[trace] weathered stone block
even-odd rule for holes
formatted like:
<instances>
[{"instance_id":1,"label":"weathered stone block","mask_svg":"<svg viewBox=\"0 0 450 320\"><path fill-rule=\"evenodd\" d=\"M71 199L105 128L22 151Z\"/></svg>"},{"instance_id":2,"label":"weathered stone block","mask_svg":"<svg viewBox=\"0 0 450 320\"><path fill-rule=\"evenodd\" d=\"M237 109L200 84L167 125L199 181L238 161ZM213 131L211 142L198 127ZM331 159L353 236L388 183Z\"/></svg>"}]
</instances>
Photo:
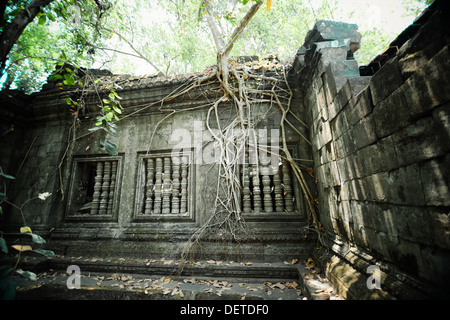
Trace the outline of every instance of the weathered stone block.
<instances>
[{"instance_id":1,"label":"weathered stone block","mask_svg":"<svg viewBox=\"0 0 450 320\"><path fill-rule=\"evenodd\" d=\"M346 181L351 180L349 172L349 168L346 162L346 158L344 158L336 161L337 169L338 167L340 177L341 179L341 183Z\"/></svg>"},{"instance_id":2,"label":"weathered stone block","mask_svg":"<svg viewBox=\"0 0 450 320\"><path fill-rule=\"evenodd\" d=\"M350 83L346 77L344 77L345 81L343 85L339 88L337 85L337 94L333 102L335 104L335 108L336 110L335 114L338 114L341 109L345 106L346 106L349 101L352 97L353 96L352 89L350 85ZM330 119L332 119L333 118L330 113Z\"/></svg>"},{"instance_id":3,"label":"weathered stone block","mask_svg":"<svg viewBox=\"0 0 450 320\"><path fill-rule=\"evenodd\" d=\"M357 30L358 30L358 26L356 24L352 24L335 21L325 20L319 20L314 25L313 29L308 32L305 38L304 44L308 49L313 43L341 39L349 39L350 42L359 43L360 39L360 35Z\"/></svg>"},{"instance_id":4,"label":"weathered stone block","mask_svg":"<svg viewBox=\"0 0 450 320\"><path fill-rule=\"evenodd\" d=\"M359 94L351 99L348 106L350 112L348 119L350 125L353 125L371 113L372 113L373 109L371 98L370 88L366 86L366 88L362 90Z\"/></svg>"},{"instance_id":5,"label":"weathered stone block","mask_svg":"<svg viewBox=\"0 0 450 320\"><path fill-rule=\"evenodd\" d=\"M407 79L421 69L428 62L431 57L429 54L429 50L424 50L410 54L409 54L399 60L399 66L401 70L402 76L405 80ZM409 40L406 42L410 41L412 40Z\"/></svg>"},{"instance_id":6,"label":"weathered stone block","mask_svg":"<svg viewBox=\"0 0 450 320\"><path fill-rule=\"evenodd\" d=\"M431 228L431 232L423 239L429 239L429 235L432 235L433 244L441 248L450 249L450 215L449 211L435 207L429 207L427 212L429 217L429 227Z\"/></svg>"},{"instance_id":7,"label":"weathered stone block","mask_svg":"<svg viewBox=\"0 0 450 320\"><path fill-rule=\"evenodd\" d=\"M354 127L350 130L355 138L356 148L359 149L374 143L378 140L376 133L375 126L373 119L373 115L370 115L364 118L363 118L358 122L354 125Z\"/></svg>"},{"instance_id":8,"label":"weathered stone block","mask_svg":"<svg viewBox=\"0 0 450 320\"><path fill-rule=\"evenodd\" d=\"M390 136L379 141L374 145L377 151L372 154L371 162L373 173L388 171L393 169L399 167L396 153L392 137Z\"/></svg>"},{"instance_id":9,"label":"weathered stone block","mask_svg":"<svg viewBox=\"0 0 450 320\"><path fill-rule=\"evenodd\" d=\"M370 79L370 86L372 94L373 104L376 105L390 95L394 91L404 82L399 66L397 58L394 58L385 63L381 69Z\"/></svg>"},{"instance_id":10,"label":"weathered stone block","mask_svg":"<svg viewBox=\"0 0 450 320\"><path fill-rule=\"evenodd\" d=\"M450 206L450 154L445 155L447 156L434 159L420 164L420 180L423 185L423 192L425 199L426 205L431 206Z\"/></svg>"},{"instance_id":11,"label":"weathered stone block","mask_svg":"<svg viewBox=\"0 0 450 320\"><path fill-rule=\"evenodd\" d=\"M439 136L440 143L443 148L448 152L450 147L450 102L440 106L433 110L432 116L434 121L433 128L434 133Z\"/></svg>"},{"instance_id":12,"label":"weathered stone block","mask_svg":"<svg viewBox=\"0 0 450 320\"><path fill-rule=\"evenodd\" d=\"M409 166L400 168L392 171L374 174L363 179L367 183L369 184L369 194L370 200L382 202L393 203L393 204L423 206L425 202L424 195L424 189L420 180L421 179L419 167L416 163Z\"/></svg>"},{"instance_id":13,"label":"weathered stone block","mask_svg":"<svg viewBox=\"0 0 450 320\"><path fill-rule=\"evenodd\" d=\"M337 77L354 77L359 76L359 72L358 63L356 60L343 60L339 61L330 61L329 65L334 76Z\"/></svg>"},{"instance_id":14,"label":"weathered stone block","mask_svg":"<svg viewBox=\"0 0 450 320\"><path fill-rule=\"evenodd\" d=\"M332 71L331 66L328 66L325 71L322 75L322 79L324 91L327 103L327 105L331 103L334 99L337 93L336 85Z\"/></svg>"},{"instance_id":15,"label":"weathered stone block","mask_svg":"<svg viewBox=\"0 0 450 320\"><path fill-rule=\"evenodd\" d=\"M354 200L366 201L369 199L371 199L370 194L371 190L371 186L367 183L366 179L360 179L354 178L356 179L350 180L352 192L351 195L351 199Z\"/></svg>"},{"instance_id":16,"label":"weathered stone block","mask_svg":"<svg viewBox=\"0 0 450 320\"><path fill-rule=\"evenodd\" d=\"M326 121L319 120L318 128L316 136L316 149L320 149L326 144L332 140L332 136L330 126L330 122Z\"/></svg>"},{"instance_id":17,"label":"weathered stone block","mask_svg":"<svg viewBox=\"0 0 450 320\"><path fill-rule=\"evenodd\" d=\"M357 150L355 140L355 138L352 133L353 132L347 131L342 136L344 148L347 155L349 155L353 153Z\"/></svg>"},{"instance_id":18,"label":"weathered stone block","mask_svg":"<svg viewBox=\"0 0 450 320\"><path fill-rule=\"evenodd\" d=\"M340 112L339 114L330 121L330 125L332 132L332 133L334 140L338 139L348 130L349 126L346 113L344 112Z\"/></svg>"},{"instance_id":19,"label":"weathered stone block","mask_svg":"<svg viewBox=\"0 0 450 320\"><path fill-rule=\"evenodd\" d=\"M391 94L391 95L374 107L373 114L375 123L376 133L379 138L385 137L407 126L411 123L409 120L409 111L411 108L407 101L403 89L407 86L402 86Z\"/></svg>"},{"instance_id":20,"label":"weathered stone block","mask_svg":"<svg viewBox=\"0 0 450 320\"><path fill-rule=\"evenodd\" d=\"M398 161L400 166L406 165L424 160L433 158L444 154L449 151L449 144L444 144L441 136L437 134L438 127L434 122L432 117L428 117L419 120L414 124L407 127L393 134L392 136L396 151ZM448 138L448 135L444 135L443 139Z\"/></svg>"},{"instance_id":21,"label":"weathered stone block","mask_svg":"<svg viewBox=\"0 0 450 320\"><path fill-rule=\"evenodd\" d=\"M353 96L357 96L360 92L368 86L370 82L371 76L356 76L354 77L349 77L348 80L350 86L351 92Z\"/></svg>"},{"instance_id":22,"label":"weathered stone block","mask_svg":"<svg viewBox=\"0 0 450 320\"><path fill-rule=\"evenodd\" d=\"M408 79L404 84L405 97L407 102L410 107L409 114L411 118L416 118L437 106L450 100L450 75L446 72L442 72L442 70L450 70L450 56L448 46L446 46L431 59L423 68Z\"/></svg>"},{"instance_id":23,"label":"weathered stone block","mask_svg":"<svg viewBox=\"0 0 450 320\"><path fill-rule=\"evenodd\" d=\"M326 67L328 66L330 62L338 60L338 61L347 59L348 48L347 46L335 47L329 46L331 47L324 47L319 49L319 51L321 55L321 61L324 65Z\"/></svg>"},{"instance_id":24,"label":"weathered stone block","mask_svg":"<svg viewBox=\"0 0 450 320\"><path fill-rule=\"evenodd\" d=\"M367 176L375 173L373 161L373 157L377 154L378 150L376 145L370 145L357 151L354 155L355 163L354 170L355 176L359 178Z\"/></svg>"}]
</instances>

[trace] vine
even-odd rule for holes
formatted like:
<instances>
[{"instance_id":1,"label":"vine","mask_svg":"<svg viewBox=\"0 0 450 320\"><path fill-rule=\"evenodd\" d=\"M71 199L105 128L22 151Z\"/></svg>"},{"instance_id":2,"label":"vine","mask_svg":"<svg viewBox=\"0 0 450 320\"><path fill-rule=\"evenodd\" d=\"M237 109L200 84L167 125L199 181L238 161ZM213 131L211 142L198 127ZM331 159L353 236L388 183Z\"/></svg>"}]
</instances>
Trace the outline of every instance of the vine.
<instances>
[{"instance_id":1,"label":"vine","mask_svg":"<svg viewBox=\"0 0 450 320\"><path fill-rule=\"evenodd\" d=\"M121 114L120 98L112 87L107 98L102 98L96 87L98 79L90 78L87 73L87 79L94 89L88 90L85 82L76 104L72 98L67 98L67 104L76 107L74 118L84 109L83 98L94 91L101 101L101 109L94 128L89 129L89 133L78 136L75 135L76 119L73 125L73 138L69 141L69 145L79 139L91 134L95 131L102 129L109 135L115 135L117 123L149 108L159 106L161 111L164 104L188 94L204 85L216 82L222 95L207 107L206 126L216 145L219 154L217 158L218 176L213 209L208 219L190 238L181 253L180 271L195 253L196 249L202 240L209 238L224 241L240 242L252 235L242 216L241 201L240 158L245 148L252 147L258 152L268 152L260 146L252 143L256 126L259 120L255 116L254 108L259 104L266 104L278 108L281 114L281 145L277 151L280 157L288 162L306 200L312 224L312 229L316 231L322 245L321 227L316 210L317 204L310 191L303 172L307 168L297 163L287 147L285 125L289 126L303 139L310 144L309 140L286 118L289 113L300 125L307 126L290 110L293 94L288 81L286 69L273 58L266 59L263 64L238 64L230 59L230 52L248 24L265 1L260 0L255 2L237 25L229 40L226 44L213 21L213 14L210 6L205 0L203 3L208 23L217 47L217 65L203 74L196 77L161 100L142 106L137 110L119 118L116 114ZM225 125L220 119L219 113L224 104L233 106L236 117ZM61 68L60 78L65 80L67 85L73 84L71 77L76 76L67 69ZM157 123L150 142L159 124L172 115L188 110L166 110L170 113ZM104 143L102 146L107 153L115 152L117 145ZM244 135L238 138L247 144L237 143L236 131ZM211 126L213 120L218 129L214 130ZM270 68L271 72L259 72ZM63 158L67 155L68 147Z\"/></svg>"}]
</instances>

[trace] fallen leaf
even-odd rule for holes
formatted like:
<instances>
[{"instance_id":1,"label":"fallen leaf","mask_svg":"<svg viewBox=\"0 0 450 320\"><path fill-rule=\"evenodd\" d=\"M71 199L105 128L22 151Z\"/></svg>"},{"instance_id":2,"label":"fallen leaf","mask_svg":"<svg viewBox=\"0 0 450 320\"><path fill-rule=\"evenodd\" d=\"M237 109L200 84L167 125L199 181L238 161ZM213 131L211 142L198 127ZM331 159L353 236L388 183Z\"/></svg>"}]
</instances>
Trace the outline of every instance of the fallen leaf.
<instances>
[{"instance_id":1,"label":"fallen leaf","mask_svg":"<svg viewBox=\"0 0 450 320\"><path fill-rule=\"evenodd\" d=\"M274 288L285 289L286 286L283 284L278 282L278 283L275 284L271 287Z\"/></svg>"},{"instance_id":2,"label":"fallen leaf","mask_svg":"<svg viewBox=\"0 0 450 320\"><path fill-rule=\"evenodd\" d=\"M196 282L195 278L191 278L193 279L187 279L183 280L184 283L188 283L195 284L195 280Z\"/></svg>"},{"instance_id":3,"label":"fallen leaf","mask_svg":"<svg viewBox=\"0 0 450 320\"><path fill-rule=\"evenodd\" d=\"M12 245L12 249L13 248L17 250L22 252L25 251L31 251L33 250L31 246L27 245Z\"/></svg>"},{"instance_id":4,"label":"fallen leaf","mask_svg":"<svg viewBox=\"0 0 450 320\"><path fill-rule=\"evenodd\" d=\"M252 265L254 263L250 262L247 262L246 265Z\"/></svg>"},{"instance_id":5,"label":"fallen leaf","mask_svg":"<svg viewBox=\"0 0 450 320\"><path fill-rule=\"evenodd\" d=\"M209 261L205 261L210 264L214 264L217 262L213 260L207 260Z\"/></svg>"},{"instance_id":6,"label":"fallen leaf","mask_svg":"<svg viewBox=\"0 0 450 320\"><path fill-rule=\"evenodd\" d=\"M131 276L127 276L124 274L123 273L120 279L122 281L127 281L132 280L132 277Z\"/></svg>"},{"instance_id":7,"label":"fallen leaf","mask_svg":"<svg viewBox=\"0 0 450 320\"><path fill-rule=\"evenodd\" d=\"M286 284L287 287L292 289L296 289L299 285L297 282L293 281L294 282L290 282Z\"/></svg>"},{"instance_id":8,"label":"fallen leaf","mask_svg":"<svg viewBox=\"0 0 450 320\"><path fill-rule=\"evenodd\" d=\"M297 259L293 259L290 264L292 265L296 264L299 260Z\"/></svg>"},{"instance_id":9,"label":"fallen leaf","mask_svg":"<svg viewBox=\"0 0 450 320\"><path fill-rule=\"evenodd\" d=\"M246 293L245 293L241 296L240 300L245 300L246 296Z\"/></svg>"},{"instance_id":10,"label":"fallen leaf","mask_svg":"<svg viewBox=\"0 0 450 320\"><path fill-rule=\"evenodd\" d=\"M26 226L25 227L21 227L20 230L21 233L32 233L32 231L30 227Z\"/></svg>"}]
</instances>

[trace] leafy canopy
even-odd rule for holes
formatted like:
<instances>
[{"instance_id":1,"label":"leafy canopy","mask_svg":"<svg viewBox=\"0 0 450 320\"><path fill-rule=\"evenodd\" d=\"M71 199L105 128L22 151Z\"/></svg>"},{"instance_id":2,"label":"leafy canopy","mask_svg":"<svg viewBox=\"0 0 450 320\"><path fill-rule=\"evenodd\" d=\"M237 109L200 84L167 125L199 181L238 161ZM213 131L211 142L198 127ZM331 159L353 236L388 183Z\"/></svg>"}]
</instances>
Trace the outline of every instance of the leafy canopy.
<instances>
[{"instance_id":1,"label":"leafy canopy","mask_svg":"<svg viewBox=\"0 0 450 320\"><path fill-rule=\"evenodd\" d=\"M0 81L4 88L17 88L29 93L39 90L55 67L56 62L66 59L72 64L92 68L107 68L115 73L130 74L155 73L176 74L200 71L216 62L216 52L213 38L207 24L205 12L210 9L225 42L227 38L255 0L165 0L145 1L105 0L54 0L40 11L34 20L28 25L8 56L6 72ZM230 55L258 55L276 54L281 60L291 59L302 44L305 36L317 20L324 19L347 21L361 15L359 11L344 10L338 0L311 1L307 0L275 0L265 2L264 8L255 15L245 32L235 44ZM366 24L362 21L359 30L362 34L362 46L355 56L360 64L365 64L384 49L396 35L382 30L380 23ZM32 0L8 1L0 27L0 31ZM412 20L430 0L399 0Z\"/></svg>"}]
</instances>

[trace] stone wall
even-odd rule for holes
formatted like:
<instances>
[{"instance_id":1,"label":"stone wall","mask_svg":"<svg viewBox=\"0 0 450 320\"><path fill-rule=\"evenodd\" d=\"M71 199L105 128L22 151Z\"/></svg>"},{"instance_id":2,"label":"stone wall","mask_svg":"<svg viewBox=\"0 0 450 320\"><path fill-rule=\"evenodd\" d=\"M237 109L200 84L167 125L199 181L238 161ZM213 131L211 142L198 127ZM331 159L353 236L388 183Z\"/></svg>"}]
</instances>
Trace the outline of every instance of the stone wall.
<instances>
[{"instance_id":1,"label":"stone wall","mask_svg":"<svg viewBox=\"0 0 450 320\"><path fill-rule=\"evenodd\" d=\"M95 125L99 101L97 93L85 97L85 110L75 122L66 102L66 95L77 93L76 87L61 91L51 80L41 92L31 95L23 106L31 111L21 119L11 119L11 123L20 124L22 131L17 130L10 141L8 162L1 163L4 172L14 174L22 167L7 194L12 203L19 204L45 191L53 194L46 202L36 199L26 204L24 215L27 224L37 233L50 240L45 245L59 255L74 256L156 258L178 259L181 251L194 233L211 215L216 194L218 167L214 161L211 135L206 127L207 110L220 95L217 82L202 83L198 80L204 73L171 77L158 76L133 77L108 74L100 74L98 90L103 95L103 84L114 83L124 108L121 121L117 122L116 140L118 155L111 157L99 146L106 133L102 131L89 132ZM207 239L198 256L219 259L260 261L285 260L309 255L310 244L305 243L306 214L300 190L292 178L296 212L250 212L243 214L252 236L242 243L221 243L220 239ZM152 159L156 173L167 173L156 165L157 158L169 158L174 149L182 149L189 157L187 180L187 211L158 213L143 209L146 202L148 159ZM279 129L281 114L278 108L264 102L251 110L258 121L257 129L262 129L267 135L270 143L272 129ZM20 212L13 207L3 205L5 209L4 224L11 230L17 230L23 223ZM287 128L288 143L297 158L300 151L305 159L312 157L304 154L305 144L291 128ZM222 126L235 118L232 106L222 102L219 115ZM187 94L163 103L157 102L174 93L180 92L198 81L200 86ZM104 209L92 213L93 193L97 192L98 201ZM298 103L292 106L292 112L301 117ZM209 123L212 128L218 128L214 117ZM6 128L9 124L3 118L2 125ZM267 76L281 76L267 71ZM13 149L18 143L24 147ZM296 121L290 114L289 121Z\"/></svg>"},{"instance_id":2,"label":"stone wall","mask_svg":"<svg viewBox=\"0 0 450 320\"><path fill-rule=\"evenodd\" d=\"M331 249L320 257L330 277L346 298L414 298L430 296L440 297L450 282L448 271L450 266L450 180L450 129L449 125L450 95L450 64L448 10L438 1L413 23L415 32L408 29L396 39L386 52L375 59L378 66L374 75L359 76L358 69L347 68L356 62L345 58L349 48L338 41L341 33L333 39L325 39L299 54L297 59L304 59L305 69L303 78L305 102L310 113L311 136L320 207L320 218ZM369 290L366 285L368 265L378 265L381 269L381 290Z\"/></svg>"}]
</instances>

